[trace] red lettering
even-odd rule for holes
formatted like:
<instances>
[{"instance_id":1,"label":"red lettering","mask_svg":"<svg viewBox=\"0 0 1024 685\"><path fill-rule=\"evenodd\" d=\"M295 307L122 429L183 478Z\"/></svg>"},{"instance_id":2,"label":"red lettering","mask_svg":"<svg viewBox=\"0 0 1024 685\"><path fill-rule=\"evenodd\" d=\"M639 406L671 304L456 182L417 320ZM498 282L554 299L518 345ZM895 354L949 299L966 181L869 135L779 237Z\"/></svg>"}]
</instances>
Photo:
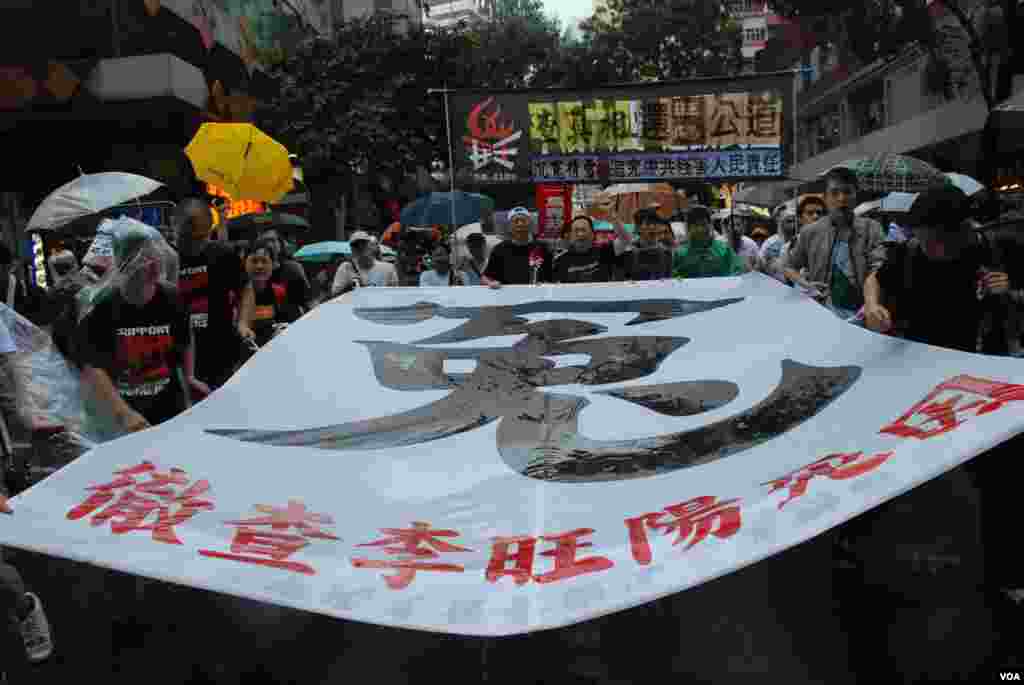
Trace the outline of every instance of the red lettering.
<instances>
[{"instance_id":1,"label":"red lettering","mask_svg":"<svg viewBox=\"0 0 1024 685\"><path fill-rule=\"evenodd\" d=\"M352 565L356 568L396 569L398 573L384 577L387 586L394 590L404 589L413 581L416 571L464 572L464 568L460 565L417 561L418 557L437 558L442 553L469 552L473 550L444 541L440 537L459 537L459 532L452 530L432 530L429 523L416 521L410 529L398 529L386 528L381 530L387 537L368 543L357 545L361 547L381 547L383 552L394 555L408 555L396 560L375 560L360 558L351 559Z\"/></svg>"},{"instance_id":2,"label":"red lettering","mask_svg":"<svg viewBox=\"0 0 1024 685\"><path fill-rule=\"evenodd\" d=\"M240 528L236 531L231 547L231 553L208 550L199 550L199 554L205 557L218 558L264 566L311 575L315 575L315 569L308 564L286 560L292 555L310 544L305 538L299 535Z\"/></svg>"},{"instance_id":3,"label":"red lettering","mask_svg":"<svg viewBox=\"0 0 1024 685\"><path fill-rule=\"evenodd\" d=\"M1024 400L1024 386L987 380L965 375L961 375L942 383L935 388L922 400L893 422L883 427L879 433L905 438L928 439L951 431L963 423L970 415L979 416L998 410L1009 402ZM974 396L973 400L961 405L966 396Z\"/></svg>"},{"instance_id":4,"label":"red lettering","mask_svg":"<svg viewBox=\"0 0 1024 685\"><path fill-rule=\"evenodd\" d=\"M492 537L492 553L486 572L486 579L492 583L496 582L503 576L513 576L516 585L524 585L530 581L532 574L537 539L533 537L520 536L516 537ZM512 545L516 545L516 552L512 555L509 550ZM510 569L507 565L509 561L515 561L515 567Z\"/></svg>"},{"instance_id":5,"label":"red lettering","mask_svg":"<svg viewBox=\"0 0 1024 685\"><path fill-rule=\"evenodd\" d=\"M339 540L336 536L321 529L319 525L333 525L334 521L330 515L309 512L303 502L291 500L284 508L271 505L255 505L254 509L269 516L225 522L238 527L233 538L230 553L212 550L198 550L201 556L238 561L311 575L315 575L315 569L309 564L286 559L309 545L308 539ZM270 531L257 530L251 526L268 526ZM284 532L295 528L300 534Z\"/></svg>"},{"instance_id":6,"label":"red lettering","mask_svg":"<svg viewBox=\"0 0 1024 685\"><path fill-rule=\"evenodd\" d=\"M210 490L210 483L202 479L178 493L173 486L186 486L189 481L186 471L174 467L167 473L159 472L153 463L145 461L136 466L115 471L116 478L111 482L86 488L93 492L83 503L71 509L66 516L70 520L81 519L106 506L93 516L90 522L92 526L100 526L110 522L113 534L122 534L134 531L151 531L153 541L182 545L174 527L185 522L201 511L214 509L214 503L197 498ZM135 476L148 474L151 480L143 483L137 483ZM155 513L156 523L145 523ZM133 489L117 493L126 488Z\"/></svg>"},{"instance_id":7,"label":"red lettering","mask_svg":"<svg viewBox=\"0 0 1024 685\"><path fill-rule=\"evenodd\" d=\"M576 553L578 549L592 547L592 542L580 542L579 538L593 534L594 530L589 528L580 528L569 532L541 537L546 541L557 543L555 549L542 552L540 555L553 557L555 561L555 568L547 573L535 576L534 580L539 583L549 583L585 574L598 572L612 568L613 562L607 558L596 556L576 560Z\"/></svg>"},{"instance_id":8,"label":"red lettering","mask_svg":"<svg viewBox=\"0 0 1024 685\"><path fill-rule=\"evenodd\" d=\"M863 452L844 454L831 454L782 477L763 484L770 486L770 494L788 487L789 491L786 498L778 504L779 511L789 502L802 496L806 493L809 483L814 477L821 476L836 480L843 480L857 477L872 471L890 458L894 453L890 451L863 459ZM839 463L832 463L837 459Z\"/></svg>"},{"instance_id":9,"label":"red lettering","mask_svg":"<svg viewBox=\"0 0 1024 685\"><path fill-rule=\"evenodd\" d=\"M647 530L661 530L665 536L676 532L674 546L691 539L684 549L688 550L710 535L725 539L735 534L741 527L740 507L736 505L738 498L717 502L715 496L701 496L683 503L666 507L664 512L650 513L624 520L629 532L631 548L634 559L641 565L648 565L652 559ZM671 517L662 523L661 519L666 516Z\"/></svg>"}]
</instances>

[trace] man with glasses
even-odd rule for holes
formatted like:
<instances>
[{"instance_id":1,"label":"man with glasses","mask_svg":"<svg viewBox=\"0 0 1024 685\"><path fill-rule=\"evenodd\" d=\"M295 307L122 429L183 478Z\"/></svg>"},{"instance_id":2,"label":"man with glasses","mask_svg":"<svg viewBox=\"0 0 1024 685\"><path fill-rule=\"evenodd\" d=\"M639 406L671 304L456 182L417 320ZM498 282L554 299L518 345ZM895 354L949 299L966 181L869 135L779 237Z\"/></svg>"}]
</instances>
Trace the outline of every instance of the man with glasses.
<instances>
[{"instance_id":1,"label":"man with glasses","mask_svg":"<svg viewBox=\"0 0 1024 685\"><path fill-rule=\"evenodd\" d=\"M864 282L870 272L884 257L884 234L880 225L874 220L854 216L853 210L859 186L855 172L840 167L831 170L825 175L827 215L804 227L792 248L787 254L783 272L786 278L801 287L816 300L832 309L841 318L852 319L864 303ZM805 278L800 272L801 268L808 270ZM803 208L809 214L809 209L805 204Z\"/></svg>"}]
</instances>

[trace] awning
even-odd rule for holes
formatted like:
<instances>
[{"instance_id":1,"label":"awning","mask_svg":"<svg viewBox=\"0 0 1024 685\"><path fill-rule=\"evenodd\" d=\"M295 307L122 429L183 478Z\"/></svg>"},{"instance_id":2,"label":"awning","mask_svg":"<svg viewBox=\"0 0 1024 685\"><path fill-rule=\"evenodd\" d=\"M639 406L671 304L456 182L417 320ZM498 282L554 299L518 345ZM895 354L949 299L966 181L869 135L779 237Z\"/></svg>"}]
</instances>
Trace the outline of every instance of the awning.
<instances>
[{"instance_id":1,"label":"awning","mask_svg":"<svg viewBox=\"0 0 1024 685\"><path fill-rule=\"evenodd\" d=\"M86 83L86 89L102 101L130 101L164 97L176 98L201 110L205 107L208 95L207 81L200 69L173 55L163 53L101 60Z\"/></svg>"}]
</instances>

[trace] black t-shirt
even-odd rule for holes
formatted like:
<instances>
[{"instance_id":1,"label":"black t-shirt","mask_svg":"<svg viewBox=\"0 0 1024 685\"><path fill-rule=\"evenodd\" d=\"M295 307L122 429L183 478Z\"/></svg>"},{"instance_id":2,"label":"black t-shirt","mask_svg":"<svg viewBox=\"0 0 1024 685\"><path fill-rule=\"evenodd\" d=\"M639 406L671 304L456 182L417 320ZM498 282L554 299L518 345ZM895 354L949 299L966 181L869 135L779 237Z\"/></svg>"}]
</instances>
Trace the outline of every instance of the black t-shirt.
<instances>
[{"instance_id":1,"label":"black t-shirt","mask_svg":"<svg viewBox=\"0 0 1024 685\"><path fill-rule=\"evenodd\" d=\"M586 252L577 252L570 249L555 256L552 269L554 282L559 283L593 283L608 282L612 280L616 263L616 257L613 244L607 243L600 247L595 247Z\"/></svg>"},{"instance_id":2,"label":"black t-shirt","mask_svg":"<svg viewBox=\"0 0 1024 685\"><path fill-rule=\"evenodd\" d=\"M627 280L636 281L658 280L668 278L672 276L672 252L660 245L647 248L636 248L624 254L624 269Z\"/></svg>"},{"instance_id":3,"label":"black t-shirt","mask_svg":"<svg viewBox=\"0 0 1024 685\"><path fill-rule=\"evenodd\" d=\"M529 285L533 282L532 277L532 270L529 264L529 258L531 253L536 250L542 255L543 262L538 271L537 282L552 282L552 260L550 250L541 242L532 242L525 245L506 240L494 247L491 253L485 275L505 285Z\"/></svg>"},{"instance_id":4,"label":"black t-shirt","mask_svg":"<svg viewBox=\"0 0 1024 685\"><path fill-rule=\"evenodd\" d=\"M256 341L259 346L264 346L274 335L274 324L286 322L285 312L287 308L285 287L281 285L272 283L260 290L254 290L255 304L252 321L252 329L256 336Z\"/></svg>"},{"instance_id":5,"label":"black t-shirt","mask_svg":"<svg viewBox=\"0 0 1024 685\"><path fill-rule=\"evenodd\" d=\"M977 270L988 261L988 252L979 245L970 246L956 261L944 262L929 259L921 250L916 240L906 244L891 244L887 246L886 260L877 277L887 303L891 303L892 317L897 321L905 321L908 326L904 336L910 340L957 350L972 352L977 351L977 338L983 306L977 298ZM907 278L908 249L910 262L910 274Z\"/></svg>"},{"instance_id":6,"label":"black t-shirt","mask_svg":"<svg viewBox=\"0 0 1024 685\"><path fill-rule=\"evenodd\" d=\"M270 282L285 286L288 302L297 307L306 307L312 298L312 289L302 266L295 260L283 258L280 266L272 273Z\"/></svg>"},{"instance_id":7,"label":"black t-shirt","mask_svg":"<svg viewBox=\"0 0 1024 685\"><path fill-rule=\"evenodd\" d=\"M234 332L233 307L233 293L240 295L244 274L241 262L235 253L219 243L209 241L197 256L180 255L178 289L184 306L189 314L196 344L196 374L199 379L217 385L233 367L238 357L239 347Z\"/></svg>"},{"instance_id":8,"label":"black t-shirt","mask_svg":"<svg viewBox=\"0 0 1024 685\"><path fill-rule=\"evenodd\" d=\"M78 342L84 365L105 370L125 401L154 425L173 417L185 408L184 392L176 372L183 362L183 355L190 342L189 316L175 292L161 286L152 300L142 307L129 303L117 292L95 306L82 323L81 332L84 338Z\"/></svg>"}]
</instances>

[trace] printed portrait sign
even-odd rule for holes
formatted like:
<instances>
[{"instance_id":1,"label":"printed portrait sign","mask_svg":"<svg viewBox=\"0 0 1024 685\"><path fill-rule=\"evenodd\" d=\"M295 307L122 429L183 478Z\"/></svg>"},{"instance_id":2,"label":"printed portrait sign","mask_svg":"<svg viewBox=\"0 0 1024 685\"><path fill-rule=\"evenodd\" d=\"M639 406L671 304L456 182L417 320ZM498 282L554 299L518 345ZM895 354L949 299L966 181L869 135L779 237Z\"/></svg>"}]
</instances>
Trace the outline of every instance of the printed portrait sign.
<instances>
[{"instance_id":1,"label":"printed portrait sign","mask_svg":"<svg viewBox=\"0 0 1024 685\"><path fill-rule=\"evenodd\" d=\"M742 277L625 284L483 288L366 288L318 307L253 356L229 382L188 412L162 425L100 446L13 500L14 515L0 518L0 544L349 620L436 632L489 636L516 634L575 624L697 586L781 552L940 475L1024 429L1024 377L1016 360L958 353L881 336L849 325L770 278L751 273ZM125 330L131 374L162 383L161 330Z\"/></svg>"}]
</instances>

